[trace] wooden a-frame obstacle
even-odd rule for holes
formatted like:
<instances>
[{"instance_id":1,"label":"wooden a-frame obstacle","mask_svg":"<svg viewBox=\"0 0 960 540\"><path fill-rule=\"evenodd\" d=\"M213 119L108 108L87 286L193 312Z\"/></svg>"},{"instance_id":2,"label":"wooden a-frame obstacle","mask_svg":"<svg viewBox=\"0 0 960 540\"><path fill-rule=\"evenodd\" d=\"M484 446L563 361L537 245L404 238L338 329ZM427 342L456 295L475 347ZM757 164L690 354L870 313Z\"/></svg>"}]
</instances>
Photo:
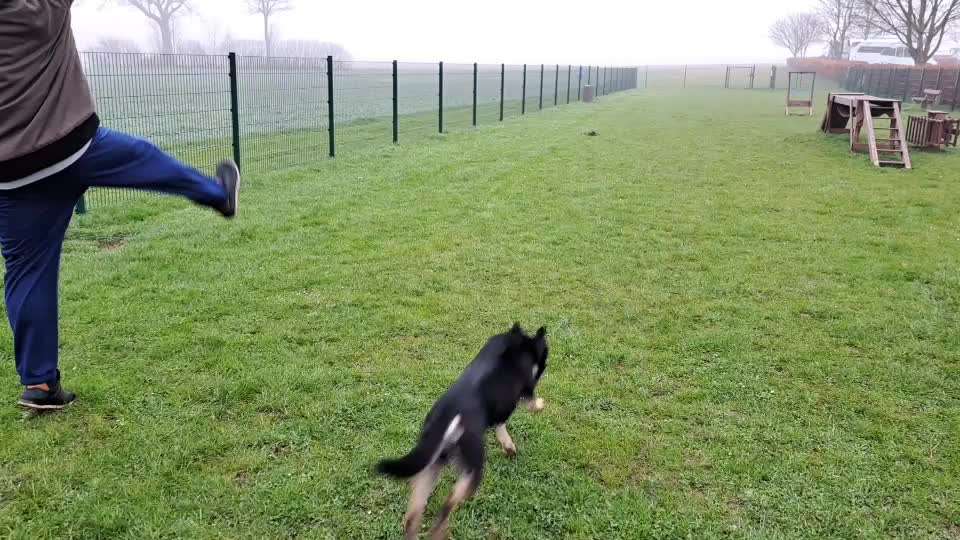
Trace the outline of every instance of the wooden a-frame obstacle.
<instances>
[{"instance_id":1,"label":"wooden a-frame obstacle","mask_svg":"<svg viewBox=\"0 0 960 540\"><path fill-rule=\"evenodd\" d=\"M878 167L898 167L908 169L912 167L902 119L900 100L875 97L859 93L830 93L828 97L827 109L820 129L825 133L850 133L850 152L869 152L871 162ZM878 132L885 136L877 137ZM867 142L860 142L863 137Z\"/></svg>"},{"instance_id":2,"label":"wooden a-frame obstacle","mask_svg":"<svg viewBox=\"0 0 960 540\"><path fill-rule=\"evenodd\" d=\"M786 103L785 112L788 117L792 114L791 108L804 108L808 109L807 116L813 116L814 112L814 97L816 76L816 72L788 72L788 79ZM812 76L808 95L805 91L802 95L795 94L794 90L800 90L801 84L805 76Z\"/></svg>"}]
</instances>

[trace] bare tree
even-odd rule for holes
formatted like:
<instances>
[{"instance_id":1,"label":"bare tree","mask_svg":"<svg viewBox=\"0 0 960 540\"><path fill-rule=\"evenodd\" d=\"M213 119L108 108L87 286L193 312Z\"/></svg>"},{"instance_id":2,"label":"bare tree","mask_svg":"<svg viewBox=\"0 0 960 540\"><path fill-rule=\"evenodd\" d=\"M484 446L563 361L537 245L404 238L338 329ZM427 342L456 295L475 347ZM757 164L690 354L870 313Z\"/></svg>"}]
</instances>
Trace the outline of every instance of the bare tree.
<instances>
[{"instance_id":1,"label":"bare tree","mask_svg":"<svg viewBox=\"0 0 960 540\"><path fill-rule=\"evenodd\" d=\"M856 12L853 26L851 34L853 37L857 37L863 40L868 40L881 34L882 32L876 12L872 6L873 0L857 0Z\"/></svg>"},{"instance_id":2,"label":"bare tree","mask_svg":"<svg viewBox=\"0 0 960 540\"><path fill-rule=\"evenodd\" d=\"M818 10L821 17L824 33L828 41L828 57L835 59L843 58L849 36L860 5L860 0L819 0Z\"/></svg>"},{"instance_id":3,"label":"bare tree","mask_svg":"<svg viewBox=\"0 0 960 540\"><path fill-rule=\"evenodd\" d=\"M270 23L271 17L280 12L290 10L291 6L289 0L247 0L248 7L251 13L261 15L263 19L264 43L266 56L270 57L273 51L274 31Z\"/></svg>"},{"instance_id":4,"label":"bare tree","mask_svg":"<svg viewBox=\"0 0 960 540\"><path fill-rule=\"evenodd\" d=\"M823 24L821 19L817 14L809 13L797 13L778 20L771 26L769 37L776 44L789 50L793 58L802 58L806 56L808 48L823 36Z\"/></svg>"},{"instance_id":5,"label":"bare tree","mask_svg":"<svg viewBox=\"0 0 960 540\"><path fill-rule=\"evenodd\" d=\"M960 0L871 0L870 7L877 17L880 29L895 36L906 48L917 65L926 65L942 44L945 32L955 23L960 20Z\"/></svg>"},{"instance_id":6,"label":"bare tree","mask_svg":"<svg viewBox=\"0 0 960 540\"><path fill-rule=\"evenodd\" d=\"M174 51L175 39L174 33L175 29L174 25L176 17L190 9L190 0L117 0L120 4L133 7L155 24L160 38L159 48L161 52L169 53Z\"/></svg>"}]
</instances>

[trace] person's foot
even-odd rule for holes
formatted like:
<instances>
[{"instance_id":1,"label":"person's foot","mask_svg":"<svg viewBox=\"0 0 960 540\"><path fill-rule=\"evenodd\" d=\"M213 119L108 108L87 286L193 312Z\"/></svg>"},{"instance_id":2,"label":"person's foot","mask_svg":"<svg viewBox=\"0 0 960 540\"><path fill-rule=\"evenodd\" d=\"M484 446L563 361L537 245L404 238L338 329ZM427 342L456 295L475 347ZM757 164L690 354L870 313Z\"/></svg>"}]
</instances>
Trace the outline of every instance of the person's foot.
<instances>
[{"instance_id":1,"label":"person's foot","mask_svg":"<svg viewBox=\"0 0 960 540\"><path fill-rule=\"evenodd\" d=\"M29 387L25 389L18 403L20 406L30 409L42 411L47 410L58 410L62 409L71 403L76 399L76 395L70 392L64 390L59 383L45 385L48 389L40 387Z\"/></svg>"},{"instance_id":2,"label":"person's foot","mask_svg":"<svg viewBox=\"0 0 960 540\"><path fill-rule=\"evenodd\" d=\"M223 160L217 167L216 172L216 178L227 194L227 201L224 206L217 209L225 218L232 218L236 215L238 204L238 197L240 185L240 172L236 163L232 160Z\"/></svg>"}]
</instances>

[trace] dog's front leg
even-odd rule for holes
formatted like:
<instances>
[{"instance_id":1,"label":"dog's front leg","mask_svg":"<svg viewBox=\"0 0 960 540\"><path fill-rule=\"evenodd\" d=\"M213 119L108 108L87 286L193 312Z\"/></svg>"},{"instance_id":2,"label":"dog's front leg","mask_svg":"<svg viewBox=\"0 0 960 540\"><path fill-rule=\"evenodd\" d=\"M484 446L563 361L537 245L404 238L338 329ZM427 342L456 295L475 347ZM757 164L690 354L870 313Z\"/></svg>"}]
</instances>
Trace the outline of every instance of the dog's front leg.
<instances>
[{"instance_id":1,"label":"dog's front leg","mask_svg":"<svg viewBox=\"0 0 960 540\"><path fill-rule=\"evenodd\" d=\"M507 429L505 424L500 424L496 426L495 431L496 437L502 448L508 457L515 457L517 453L516 447Z\"/></svg>"}]
</instances>

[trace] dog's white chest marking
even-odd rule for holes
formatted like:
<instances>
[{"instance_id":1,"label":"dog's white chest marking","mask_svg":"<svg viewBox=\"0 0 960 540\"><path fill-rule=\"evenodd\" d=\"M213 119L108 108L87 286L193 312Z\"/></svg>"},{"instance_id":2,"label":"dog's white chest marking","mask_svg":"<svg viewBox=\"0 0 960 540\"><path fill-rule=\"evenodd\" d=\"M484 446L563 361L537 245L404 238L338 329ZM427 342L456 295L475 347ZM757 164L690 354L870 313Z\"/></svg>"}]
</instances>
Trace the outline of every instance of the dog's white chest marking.
<instances>
[{"instance_id":1,"label":"dog's white chest marking","mask_svg":"<svg viewBox=\"0 0 960 540\"><path fill-rule=\"evenodd\" d=\"M534 365L532 369L532 376L535 380L539 372L539 367L538 365Z\"/></svg>"}]
</instances>

